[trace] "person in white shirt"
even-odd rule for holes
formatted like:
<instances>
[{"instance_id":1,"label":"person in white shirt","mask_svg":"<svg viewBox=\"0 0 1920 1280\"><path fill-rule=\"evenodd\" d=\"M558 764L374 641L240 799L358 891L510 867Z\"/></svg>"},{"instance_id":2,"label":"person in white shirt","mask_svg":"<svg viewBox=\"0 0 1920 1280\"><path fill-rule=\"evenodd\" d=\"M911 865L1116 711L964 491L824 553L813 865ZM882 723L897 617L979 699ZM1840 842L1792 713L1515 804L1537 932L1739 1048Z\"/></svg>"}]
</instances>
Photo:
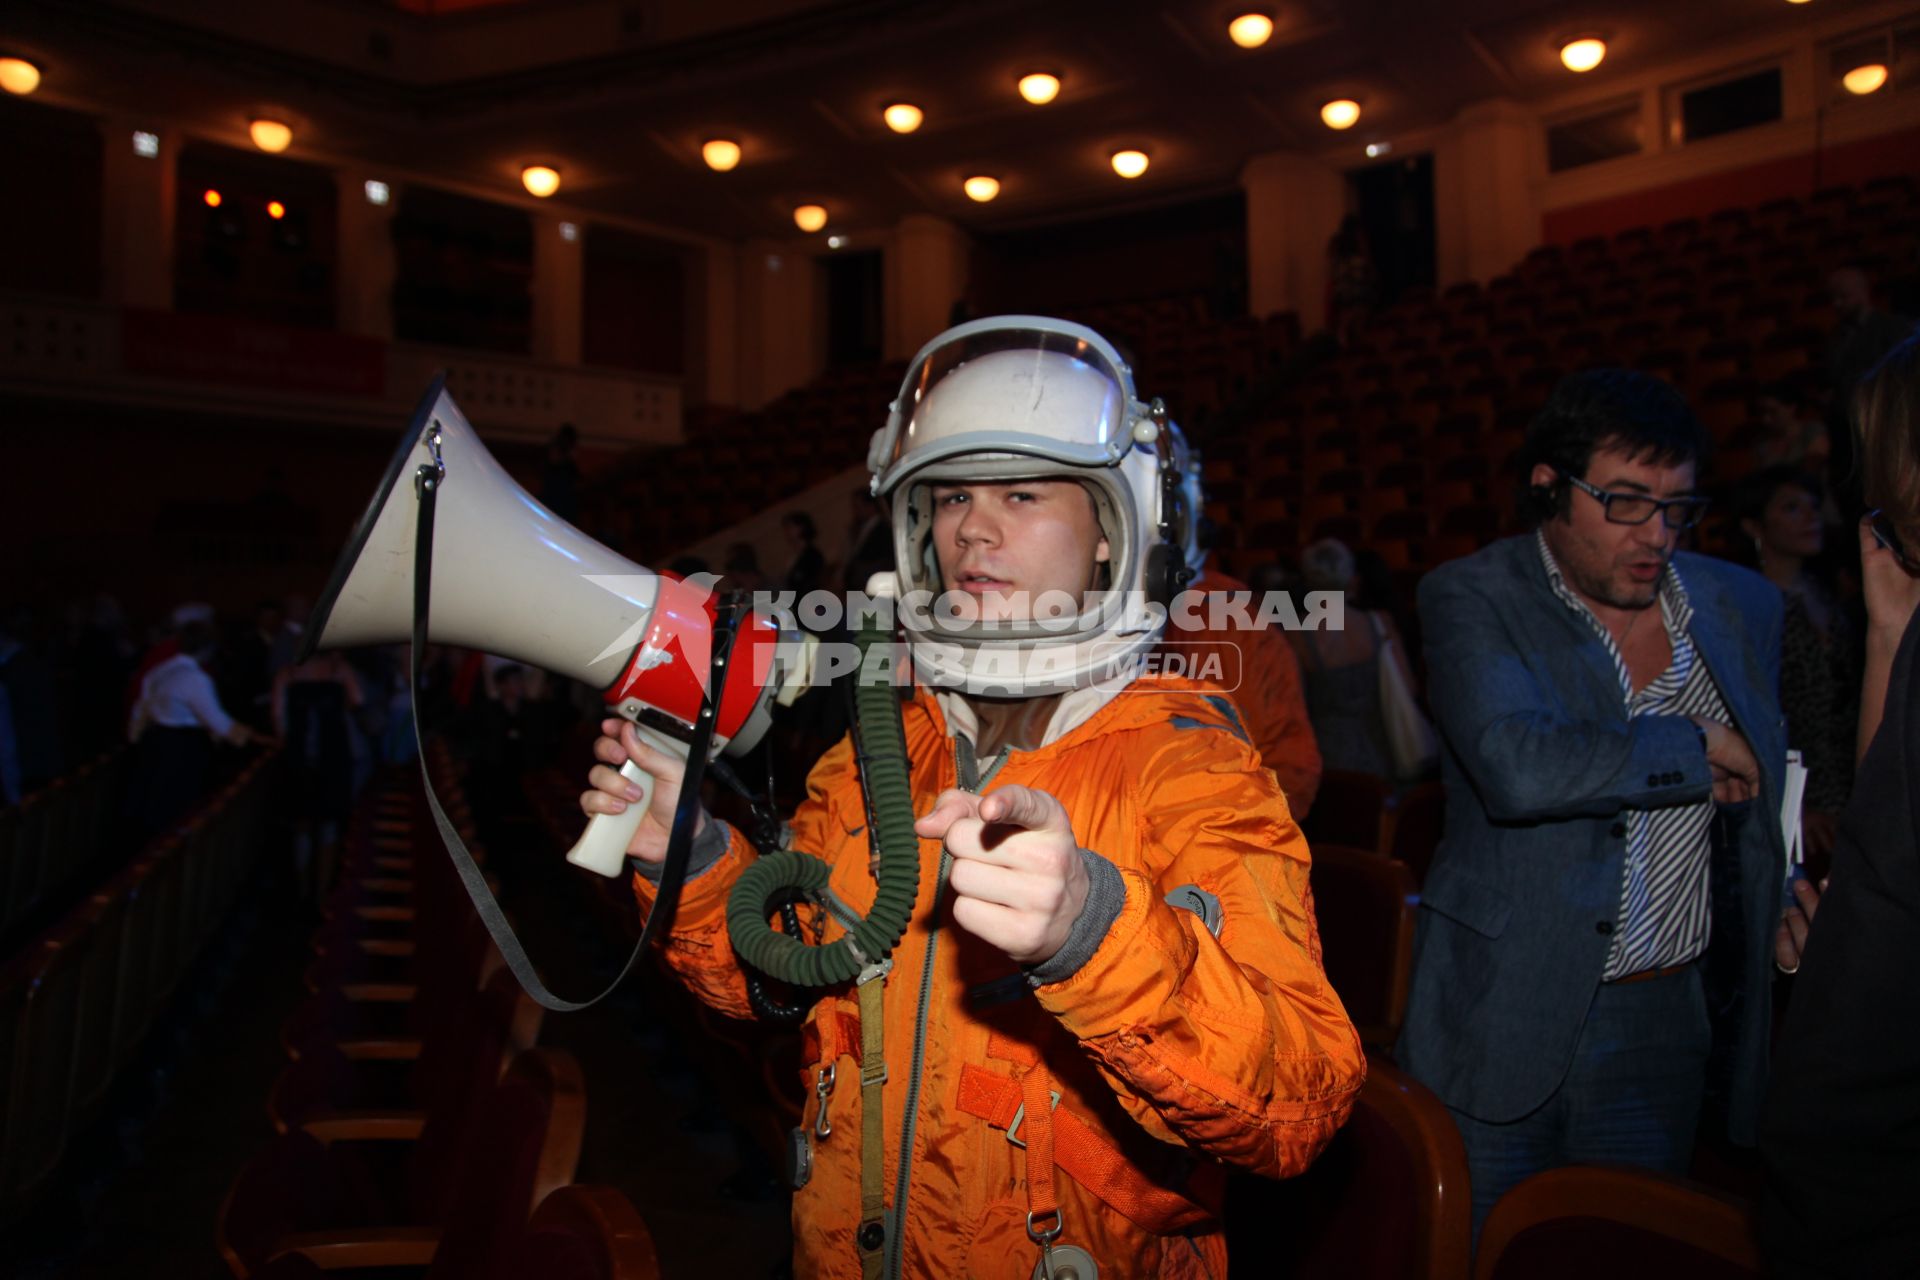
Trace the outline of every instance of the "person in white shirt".
<instances>
[{"instance_id":1,"label":"person in white shirt","mask_svg":"<svg viewBox=\"0 0 1920 1280\"><path fill-rule=\"evenodd\" d=\"M129 813L140 839L150 838L173 826L204 792L215 739L240 747L260 740L262 736L224 711L206 667L217 647L214 629L205 622L191 621L180 628L178 652L146 673L129 719L128 736L135 745L129 787Z\"/></svg>"}]
</instances>

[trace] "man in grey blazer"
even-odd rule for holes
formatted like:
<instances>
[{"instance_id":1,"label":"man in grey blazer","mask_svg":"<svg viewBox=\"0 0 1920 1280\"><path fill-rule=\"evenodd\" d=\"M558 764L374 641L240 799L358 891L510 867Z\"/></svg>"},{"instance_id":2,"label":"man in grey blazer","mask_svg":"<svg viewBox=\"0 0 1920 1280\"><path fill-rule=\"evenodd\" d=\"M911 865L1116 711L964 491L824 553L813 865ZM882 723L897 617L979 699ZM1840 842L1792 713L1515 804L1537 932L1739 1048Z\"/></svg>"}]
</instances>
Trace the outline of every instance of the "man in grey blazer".
<instances>
[{"instance_id":1,"label":"man in grey blazer","mask_svg":"<svg viewBox=\"0 0 1920 1280\"><path fill-rule=\"evenodd\" d=\"M1778 818L1786 748L1778 691L1782 596L1759 575L1676 547L1706 506L1694 487L1705 438L1697 419L1669 385L1637 372L1596 370L1567 377L1528 429L1523 498L1538 529L1432 571L1419 588L1433 711L1445 743L1446 831L1423 889L1411 1000L1397 1056L1452 1109L1468 1147L1477 1227L1498 1197L1529 1174L1567 1163L1629 1163L1684 1173L1705 1098L1736 1141L1750 1144L1764 1081L1773 946L1783 907L1784 849Z\"/></svg>"}]
</instances>

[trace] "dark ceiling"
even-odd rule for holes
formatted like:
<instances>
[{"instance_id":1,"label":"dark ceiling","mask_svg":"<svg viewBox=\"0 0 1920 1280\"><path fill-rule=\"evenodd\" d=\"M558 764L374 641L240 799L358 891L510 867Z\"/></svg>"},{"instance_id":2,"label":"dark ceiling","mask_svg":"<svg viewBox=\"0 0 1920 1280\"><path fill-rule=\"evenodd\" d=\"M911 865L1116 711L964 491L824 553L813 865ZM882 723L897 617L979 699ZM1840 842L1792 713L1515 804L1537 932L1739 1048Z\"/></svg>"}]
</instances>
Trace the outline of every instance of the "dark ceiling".
<instances>
[{"instance_id":1,"label":"dark ceiling","mask_svg":"<svg viewBox=\"0 0 1920 1280\"><path fill-rule=\"evenodd\" d=\"M1583 84L1616 81L1712 47L1871 7L1869 0L1590 0L1474 0L1446 5L1387 0L896 0L109 0L15 0L0 13L0 44L42 61L48 102L135 117L158 113L205 135L241 140L249 113L267 111L293 118L296 157L354 163L517 198L520 166L542 160L561 169L567 205L668 228L733 239L789 235L794 204L824 203L837 230L882 230L909 213L932 213L984 232L1231 190L1248 158L1277 150L1323 151L1337 140L1317 119L1324 99L1351 96L1365 107L1362 122L1337 142L1357 158L1364 144L1444 123L1466 105L1486 98L1548 99L1575 86L1556 56L1561 39L1592 30L1607 35L1610 56ZM1277 32L1264 48L1242 51L1225 38L1228 18L1254 6L1273 14ZM1030 107L1014 93L1018 74L1039 68L1060 74L1065 88L1052 106ZM745 159L728 175L707 171L698 150L713 135L738 139ZM1153 159L1148 175L1130 184L1112 174L1107 157L1118 146L1142 146ZM927 121L911 136L888 132L879 109L897 98L922 106ZM999 177L1003 193L989 206L967 201L960 183L974 172Z\"/></svg>"}]
</instances>

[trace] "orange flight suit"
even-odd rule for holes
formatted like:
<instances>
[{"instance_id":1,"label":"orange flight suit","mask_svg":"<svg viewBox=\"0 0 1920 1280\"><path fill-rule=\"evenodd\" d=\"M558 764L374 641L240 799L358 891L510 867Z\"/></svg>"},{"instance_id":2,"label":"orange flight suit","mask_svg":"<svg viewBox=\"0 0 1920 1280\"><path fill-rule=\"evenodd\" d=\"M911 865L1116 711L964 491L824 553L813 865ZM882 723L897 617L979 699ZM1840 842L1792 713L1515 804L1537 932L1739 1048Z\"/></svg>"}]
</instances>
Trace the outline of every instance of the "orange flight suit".
<instances>
[{"instance_id":1,"label":"orange flight suit","mask_svg":"<svg viewBox=\"0 0 1920 1280\"><path fill-rule=\"evenodd\" d=\"M979 763L983 792L1011 782L1047 791L1065 806L1077 840L1118 867L1126 903L1096 950L1071 977L1033 989L1019 964L951 923L940 841L921 840L918 902L884 987L884 1183L890 1211L906 1186L901 1276L1028 1277L1041 1253L1027 1235L1029 1159L1047 1144L1025 1120L1015 1146L1007 1131L1024 1096L1060 1095L1049 1129L1063 1244L1088 1250L1104 1278L1224 1276L1225 1247L1216 1212L1226 1165L1277 1178L1303 1171L1344 1121L1366 1071L1359 1039L1324 974L1308 888L1309 850L1280 792L1217 690L1155 675L1138 679L1077 727L1046 746ZM815 1128L822 1067L835 1066L827 1139L814 1141L812 1178L793 1197L797 1276L859 1277L861 1109L858 1009L852 984L820 994L805 1027L806 1130ZM721 858L686 884L664 957L695 994L731 1017L751 1016L739 963L729 944L724 913L729 889L754 851L736 831ZM875 897L864 803L850 742L844 739L817 764L792 827L792 845L832 863L831 894L864 916ZM942 790L958 785L958 750L935 698L923 689L903 708L915 810L924 815ZM902 1133L909 1091L918 1092L911 1163L902 1174ZM1168 895L1188 904L1216 901L1217 937L1202 906L1171 906ZM838 924L803 907L826 924L815 940L842 937ZM634 877L643 908L655 887Z\"/></svg>"}]
</instances>

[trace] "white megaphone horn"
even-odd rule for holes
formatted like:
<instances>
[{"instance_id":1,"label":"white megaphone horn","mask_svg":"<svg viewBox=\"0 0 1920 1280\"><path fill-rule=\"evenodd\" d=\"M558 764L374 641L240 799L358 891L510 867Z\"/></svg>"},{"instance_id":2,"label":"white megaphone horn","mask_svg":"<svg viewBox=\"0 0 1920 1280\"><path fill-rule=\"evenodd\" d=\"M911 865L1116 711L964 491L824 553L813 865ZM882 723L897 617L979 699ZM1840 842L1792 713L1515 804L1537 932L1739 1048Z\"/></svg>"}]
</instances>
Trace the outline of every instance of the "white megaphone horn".
<instances>
[{"instance_id":1,"label":"white megaphone horn","mask_svg":"<svg viewBox=\"0 0 1920 1280\"><path fill-rule=\"evenodd\" d=\"M638 734L656 748L685 758L706 690L715 613L711 591L702 585L656 574L618 555L546 509L512 479L486 449L438 378L430 388L331 575L307 628L307 650L407 642L412 636L416 523L419 501L415 477L422 467L444 469L437 487L429 604L430 640L504 656L577 680L599 691L609 710L635 723ZM713 731L713 751L748 751L768 728L774 695L785 682L789 697L805 666L796 636L784 636L777 621L755 612L742 621ZM631 839L652 798L653 779L629 760L620 772L644 791L621 815L594 815L567 860L609 877L621 873Z\"/></svg>"}]
</instances>

